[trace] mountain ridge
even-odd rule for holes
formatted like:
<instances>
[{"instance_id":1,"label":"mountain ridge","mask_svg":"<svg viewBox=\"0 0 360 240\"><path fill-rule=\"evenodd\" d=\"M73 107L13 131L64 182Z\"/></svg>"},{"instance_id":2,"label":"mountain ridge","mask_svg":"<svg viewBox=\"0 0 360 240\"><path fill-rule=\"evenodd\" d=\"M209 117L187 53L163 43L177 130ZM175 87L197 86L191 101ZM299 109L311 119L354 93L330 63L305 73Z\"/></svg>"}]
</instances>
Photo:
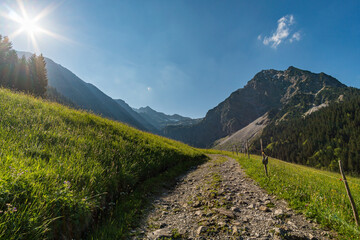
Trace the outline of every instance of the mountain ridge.
<instances>
[{"instance_id":1,"label":"mountain ridge","mask_svg":"<svg viewBox=\"0 0 360 240\"><path fill-rule=\"evenodd\" d=\"M260 117L271 110L287 109L288 111L283 113L291 116L309 109L311 105L317 101L321 104L325 102L329 97L330 93L335 89L343 89L348 87L331 76L324 73L314 73L291 66L285 70L276 70L272 69L259 71L244 87L232 92L229 97L212 109L208 111L204 119L198 124L191 126L171 126L164 128L165 136L176 139L197 147L211 147L214 142L219 139L228 136L245 127L256 119ZM296 106L307 96L305 109L298 109ZM331 99L336 96L330 96Z\"/></svg>"},{"instance_id":2,"label":"mountain ridge","mask_svg":"<svg viewBox=\"0 0 360 240\"><path fill-rule=\"evenodd\" d=\"M132 116L149 130L150 132L158 134L160 133L158 129L147 119L137 112L129 105L123 100L121 99L115 99L115 101L127 111Z\"/></svg>"},{"instance_id":3,"label":"mountain ridge","mask_svg":"<svg viewBox=\"0 0 360 240\"><path fill-rule=\"evenodd\" d=\"M148 106L144 107L140 107L139 109L133 108L133 110L137 112L139 114L151 124L159 131L161 132L164 128L168 126L179 125L191 125L195 124L201 120L199 119L193 119L189 117L185 117L178 114L174 114L170 115L160 112L157 111Z\"/></svg>"},{"instance_id":4,"label":"mountain ridge","mask_svg":"<svg viewBox=\"0 0 360 240\"><path fill-rule=\"evenodd\" d=\"M64 99L60 102L66 104L69 99L77 108L87 110L102 116L128 124L139 129L162 135L163 128L169 125L183 124L188 125L199 121L196 119L192 119L188 117L184 117L178 114L168 115L156 111L147 106L147 108L140 108L139 113L122 99L113 99L104 93L93 84L85 82L75 74L65 67L49 58L45 58L47 71L48 73L48 82L54 99L59 99L59 93ZM20 51L16 51L18 55L28 58L32 55L32 53ZM147 110L148 113L144 113L143 109ZM157 119L153 119L156 114Z\"/></svg>"},{"instance_id":5,"label":"mountain ridge","mask_svg":"<svg viewBox=\"0 0 360 240\"><path fill-rule=\"evenodd\" d=\"M102 116L128 124L141 130L150 131L144 125L137 120L112 98L108 96L95 86L92 84L84 81L71 71L49 58L45 57L47 71L48 73L48 82L49 86L55 88L58 92L71 101L80 108L98 114ZM18 56L23 56L30 57L32 53L17 51Z\"/></svg>"}]
</instances>

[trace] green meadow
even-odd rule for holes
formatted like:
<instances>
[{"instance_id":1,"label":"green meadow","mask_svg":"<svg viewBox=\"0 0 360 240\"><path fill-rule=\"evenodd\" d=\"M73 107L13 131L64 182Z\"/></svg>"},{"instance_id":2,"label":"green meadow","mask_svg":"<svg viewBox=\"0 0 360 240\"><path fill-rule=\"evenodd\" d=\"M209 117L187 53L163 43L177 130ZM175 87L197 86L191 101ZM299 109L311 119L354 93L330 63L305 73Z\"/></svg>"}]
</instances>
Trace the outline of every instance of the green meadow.
<instances>
[{"instance_id":1,"label":"green meadow","mask_svg":"<svg viewBox=\"0 0 360 240\"><path fill-rule=\"evenodd\" d=\"M252 155L250 159L243 155L239 156L228 154L237 159L239 163L248 175L256 181L262 188L266 189L269 193L286 200L293 209L302 213L309 218L313 219L324 227L335 231L339 233L338 239L360 239L360 228L356 226L351 207L340 173L329 172L290 163L270 158L268 167L269 177L266 177L263 164L260 156ZM356 204L359 210L360 204L360 178L347 177L349 186Z\"/></svg>"},{"instance_id":2,"label":"green meadow","mask_svg":"<svg viewBox=\"0 0 360 240\"><path fill-rule=\"evenodd\" d=\"M288 201L291 207L319 223L324 227L338 232L338 239L360 239L360 229L355 225L350 204L340 174L288 163L271 158L268 165L269 177L265 176L261 157L253 155L249 158L221 151L196 149L175 141L137 130L126 125L97 116L91 113L73 110L58 104L48 102L0 88L0 239L106 239L123 238L130 235L129 230L139 223L139 219L147 205L148 196L157 192L161 187L166 186L177 176L191 167L207 159L206 154L225 154L236 158L246 173L268 192ZM357 206L360 207L360 178L347 177Z\"/></svg>"},{"instance_id":3,"label":"green meadow","mask_svg":"<svg viewBox=\"0 0 360 240\"><path fill-rule=\"evenodd\" d=\"M57 104L48 102L22 94L17 94L0 88L0 239L76 239L83 238L90 227L96 226L119 207L115 204L122 204L116 199L129 199L135 189L148 181L181 166L189 166L206 158L202 152L181 143L134 129L126 125L85 112L73 110ZM128 202L126 206L127 210L139 207Z\"/></svg>"}]
</instances>

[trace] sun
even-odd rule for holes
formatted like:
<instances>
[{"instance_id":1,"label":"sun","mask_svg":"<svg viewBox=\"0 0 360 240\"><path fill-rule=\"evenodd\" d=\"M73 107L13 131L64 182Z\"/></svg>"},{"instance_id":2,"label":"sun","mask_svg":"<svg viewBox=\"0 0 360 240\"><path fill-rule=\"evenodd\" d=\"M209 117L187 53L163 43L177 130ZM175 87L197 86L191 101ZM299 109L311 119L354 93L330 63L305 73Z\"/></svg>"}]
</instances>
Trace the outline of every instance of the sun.
<instances>
[{"instance_id":1,"label":"sun","mask_svg":"<svg viewBox=\"0 0 360 240\"><path fill-rule=\"evenodd\" d=\"M40 32L41 28L33 19L27 19L23 18L25 19L21 19L20 23L21 27L20 31L23 32L25 32L31 36L31 35L35 35L36 33Z\"/></svg>"},{"instance_id":2,"label":"sun","mask_svg":"<svg viewBox=\"0 0 360 240\"><path fill-rule=\"evenodd\" d=\"M54 38L62 40L67 40L66 38L42 27L41 24L42 20L59 6L59 4L55 4L49 5L43 9L37 14L29 14L29 12L22 0L16 0L18 9L17 10L8 6L7 5L8 12L0 12L0 17L3 17L19 25L19 27L12 32L9 36L10 39L13 39L18 36L25 33L27 35L29 43L33 46L35 51L39 51L38 43L37 39L38 39L43 35L47 35Z\"/></svg>"}]
</instances>

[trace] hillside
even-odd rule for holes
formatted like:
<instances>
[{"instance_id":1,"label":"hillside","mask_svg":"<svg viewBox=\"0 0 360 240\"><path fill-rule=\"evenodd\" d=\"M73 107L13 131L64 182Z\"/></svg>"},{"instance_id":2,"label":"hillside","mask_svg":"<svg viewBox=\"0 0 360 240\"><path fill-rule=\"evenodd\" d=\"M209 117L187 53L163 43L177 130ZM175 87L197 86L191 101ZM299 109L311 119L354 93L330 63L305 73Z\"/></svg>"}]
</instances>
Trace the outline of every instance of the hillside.
<instances>
[{"instance_id":1,"label":"hillside","mask_svg":"<svg viewBox=\"0 0 360 240\"><path fill-rule=\"evenodd\" d=\"M80 239L88 228L96 223L105 214L109 212L120 195L124 198L144 181L180 164L187 163L193 163L204 158L201 152L180 143L134 129L126 125L85 112L69 109L59 104L49 103L21 94L14 94L8 90L0 89L0 140L1 144L0 161L2 171L0 173L0 239ZM136 205L129 205L129 209L136 208Z\"/></svg>"},{"instance_id":2,"label":"hillside","mask_svg":"<svg viewBox=\"0 0 360 240\"><path fill-rule=\"evenodd\" d=\"M355 96L350 99L346 99L339 102L330 104L329 106L307 116L286 121L271 124L264 129L261 136L266 147L266 153L272 156L291 162L302 164L319 168L325 168L329 170L338 171L338 158L343 161L345 170L356 174L360 174L360 148L358 144L360 140L360 93L356 88L351 91L346 92L346 97ZM259 149L259 145L256 140L254 148Z\"/></svg>"},{"instance_id":3,"label":"hillside","mask_svg":"<svg viewBox=\"0 0 360 240\"><path fill-rule=\"evenodd\" d=\"M318 74L303 70L294 67L290 67L284 71L272 70L264 70L258 73L249 81L245 87L234 92L226 99L217 106L209 111L201 122L192 126L170 126L165 129L165 136L182 141L197 147L210 147L217 140L228 136L245 127L269 111L274 110L282 115L277 118L282 120L294 117L300 116L311 108L336 99L343 93L346 86L334 78L324 73Z\"/></svg>"},{"instance_id":4,"label":"hillside","mask_svg":"<svg viewBox=\"0 0 360 240\"><path fill-rule=\"evenodd\" d=\"M149 130L123 108L114 100L93 85L85 82L69 70L59 64L48 58L45 58L46 66L48 77L48 83L50 87L55 88L57 92L64 96L79 108L82 109L87 110L102 116L125 123L142 130ZM31 57L31 53L16 51L19 56Z\"/></svg>"},{"instance_id":5,"label":"hillside","mask_svg":"<svg viewBox=\"0 0 360 240\"><path fill-rule=\"evenodd\" d=\"M201 119L192 119L188 117L184 117L178 114L168 115L161 112L157 112L148 106L146 107L142 107L138 109L134 109L134 112L135 111L150 123L154 126L155 126L158 131L162 131L165 127L175 125L179 125L186 126L195 124L201 121Z\"/></svg>"}]
</instances>

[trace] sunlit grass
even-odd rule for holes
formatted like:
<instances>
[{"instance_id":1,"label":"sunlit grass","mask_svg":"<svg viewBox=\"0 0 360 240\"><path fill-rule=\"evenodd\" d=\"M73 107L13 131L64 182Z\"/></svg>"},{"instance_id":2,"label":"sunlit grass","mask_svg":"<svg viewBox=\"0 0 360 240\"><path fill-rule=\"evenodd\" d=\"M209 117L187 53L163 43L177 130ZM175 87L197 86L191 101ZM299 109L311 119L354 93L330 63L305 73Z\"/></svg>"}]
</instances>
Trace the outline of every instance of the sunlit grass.
<instances>
[{"instance_id":1,"label":"sunlit grass","mask_svg":"<svg viewBox=\"0 0 360 240\"><path fill-rule=\"evenodd\" d=\"M251 160L243 156L237 156L231 155L237 159L248 175L258 182L260 186L268 191L268 192L288 201L291 207L303 213L308 217L313 219L325 227L328 227L336 231L340 234L339 239L360 239L360 229L356 227L351 208L340 174L315 169L299 165L287 163L276 159L270 158L268 167L269 177L266 177L260 156L251 155ZM360 204L360 178L347 177L356 204L359 210Z\"/></svg>"},{"instance_id":2,"label":"sunlit grass","mask_svg":"<svg viewBox=\"0 0 360 240\"><path fill-rule=\"evenodd\" d=\"M135 223L146 204L145 193L155 191L160 183L172 178L205 157L202 153L215 154L227 154L236 158L248 174L270 193L287 200L293 208L314 219L321 224L337 231L342 239L359 239L360 231L355 225L349 201L339 174L287 163L271 158L268 167L270 178L266 178L260 156L252 155L250 160L242 155L233 155L228 152L209 150L198 150L175 141L139 131L125 125L84 112L72 110L57 104L47 103L22 94L15 94L0 88L0 239L8 239L81 238L90 227L96 226L105 219L110 219L91 235L94 239L101 237L109 238L127 235L128 228ZM360 209L360 179L348 177L349 183L356 204Z\"/></svg>"},{"instance_id":3,"label":"sunlit grass","mask_svg":"<svg viewBox=\"0 0 360 240\"><path fill-rule=\"evenodd\" d=\"M86 112L75 111L54 103L47 103L22 94L16 94L0 88L0 239L17 239L72 238L79 239L84 231L101 220L103 215L109 214L109 209L119 196L127 195L138 185L144 181L184 162L202 159L204 155L199 151L178 142L136 130L123 124L102 118Z\"/></svg>"}]
</instances>

